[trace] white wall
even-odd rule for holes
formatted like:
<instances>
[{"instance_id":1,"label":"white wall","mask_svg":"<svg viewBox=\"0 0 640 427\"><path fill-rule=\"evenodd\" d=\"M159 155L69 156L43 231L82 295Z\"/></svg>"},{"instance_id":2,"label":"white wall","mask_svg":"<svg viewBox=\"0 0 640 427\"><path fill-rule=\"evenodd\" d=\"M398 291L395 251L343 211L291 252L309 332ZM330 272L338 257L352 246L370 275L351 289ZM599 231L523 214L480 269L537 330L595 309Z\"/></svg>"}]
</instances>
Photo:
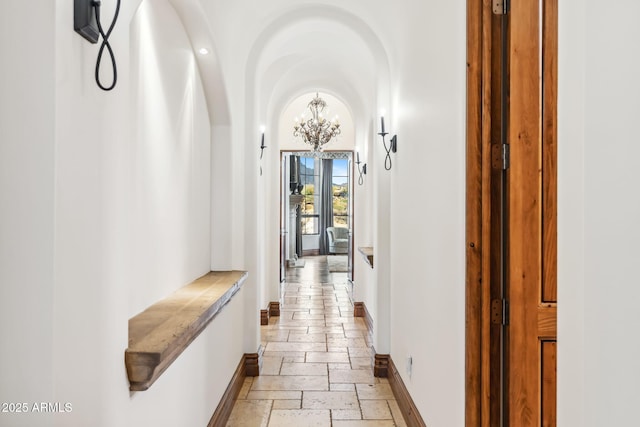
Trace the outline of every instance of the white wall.
<instances>
[{"instance_id":1,"label":"white wall","mask_svg":"<svg viewBox=\"0 0 640 427\"><path fill-rule=\"evenodd\" d=\"M601 3L593 1L560 2L559 75L559 278L558 425L600 426L605 425L633 425L640 400L637 384L640 377L640 345L635 337L640 326L640 311L636 308L640 297L636 265L640 255L639 238L640 200L637 187L640 177L637 160L640 155L636 124L640 109L640 84L635 71L640 65L640 53L633 47L640 34L635 18L640 14L640 4L631 0L619 2L612 8L603 8Z\"/></svg>"},{"instance_id":2,"label":"white wall","mask_svg":"<svg viewBox=\"0 0 640 427\"><path fill-rule=\"evenodd\" d=\"M117 87L109 94L98 89L93 79L97 49L73 31L73 1L27 3L14 1L1 5L3 35L0 42L2 56L13 64L2 68L0 107L2 193L0 260L2 349L0 353L0 401L71 403L73 412L61 414L0 415L0 425L25 426L75 426L206 425L242 356L245 295L244 288L235 298L147 392L129 393L123 354L127 346L128 319L147 306L208 271L211 265L211 125L209 104L189 36L172 6L165 0L138 2L124 2L111 41L116 56L119 75ZM111 18L114 5L105 1L103 16ZM102 65L107 83L111 80L107 56ZM25 32L24 21L36 25Z\"/></svg>"},{"instance_id":3,"label":"white wall","mask_svg":"<svg viewBox=\"0 0 640 427\"><path fill-rule=\"evenodd\" d=\"M0 402L33 402L53 399L53 374L51 369L53 332L52 324L52 309L54 258L54 193L54 111L55 92L54 39L51 35L55 28L53 20L54 3L44 0L29 2L11 0L2 4L0 15L0 55L3 65L0 69L0 338ZM34 424L22 414L10 415L0 412L0 425L29 426ZM25 31L24 20L15 17L28 17L28 22L40 31ZM39 426L51 426L52 419L44 416L40 421ZM30 49L24 49L24 45L37 47L37 53Z\"/></svg>"},{"instance_id":4,"label":"white wall","mask_svg":"<svg viewBox=\"0 0 640 427\"><path fill-rule=\"evenodd\" d=\"M462 426L464 422L464 347L465 325L464 317L465 285L464 241L465 149L465 1L448 2L409 2L396 24L397 32L394 45L397 58L392 62L393 98L389 131L398 134L398 153L393 155L393 168L389 172L391 179L391 354L427 425L438 426ZM410 355L413 359L413 373L410 378L405 369L406 359Z\"/></svg>"}]
</instances>

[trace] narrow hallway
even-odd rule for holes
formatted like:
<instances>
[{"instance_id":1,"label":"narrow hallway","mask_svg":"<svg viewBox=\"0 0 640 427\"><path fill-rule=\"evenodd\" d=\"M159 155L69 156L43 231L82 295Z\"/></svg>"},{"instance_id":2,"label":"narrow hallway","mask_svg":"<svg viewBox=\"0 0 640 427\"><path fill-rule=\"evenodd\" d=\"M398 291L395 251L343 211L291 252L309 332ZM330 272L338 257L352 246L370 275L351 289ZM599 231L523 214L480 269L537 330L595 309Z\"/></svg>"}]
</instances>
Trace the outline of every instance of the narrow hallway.
<instances>
[{"instance_id":1,"label":"narrow hallway","mask_svg":"<svg viewBox=\"0 0 640 427\"><path fill-rule=\"evenodd\" d=\"M233 427L275 427L406 426L386 378L373 377L371 344L366 324L362 318L354 318L353 305L350 296L347 273L329 272L326 256L304 257L306 262L303 268L288 269L280 316L271 318L268 325L262 327L262 341L265 348L260 376L246 379L227 425Z\"/></svg>"}]
</instances>

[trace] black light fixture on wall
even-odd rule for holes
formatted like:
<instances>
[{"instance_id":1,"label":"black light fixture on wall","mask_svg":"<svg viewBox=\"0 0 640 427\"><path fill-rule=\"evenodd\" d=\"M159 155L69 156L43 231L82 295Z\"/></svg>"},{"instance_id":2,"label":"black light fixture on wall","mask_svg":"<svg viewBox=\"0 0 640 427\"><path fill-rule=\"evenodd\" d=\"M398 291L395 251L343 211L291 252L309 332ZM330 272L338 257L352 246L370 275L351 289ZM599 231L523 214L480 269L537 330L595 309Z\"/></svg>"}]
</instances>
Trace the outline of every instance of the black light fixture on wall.
<instances>
[{"instance_id":1,"label":"black light fixture on wall","mask_svg":"<svg viewBox=\"0 0 640 427\"><path fill-rule=\"evenodd\" d=\"M359 152L356 152L356 163L358 170L359 174L358 183L359 185L363 185L364 179L363 174L366 175L367 171L367 167L366 163L363 163L360 160ZM362 168L360 165L362 164Z\"/></svg>"},{"instance_id":2,"label":"black light fixture on wall","mask_svg":"<svg viewBox=\"0 0 640 427\"><path fill-rule=\"evenodd\" d=\"M105 34L101 24L100 15L101 1L97 0L74 0L74 30L90 42L96 44L100 36L102 37L102 43L99 49L95 71L95 79L98 86L105 91L110 91L115 87L117 80L117 68L114 53L109 42L109 38L118 18L121 0L117 0L113 21ZM113 72L113 80L110 86L103 85L99 76L101 60L106 47L111 60Z\"/></svg>"},{"instance_id":3,"label":"black light fixture on wall","mask_svg":"<svg viewBox=\"0 0 640 427\"><path fill-rule=\"evenodd\" d=\"M266 129L264 125L260 127L261 135L261 144L259 148L260 148L260 160L262 160L265 147L266 149L267 147L264 142L265 140L265 131ZM262 175L262 166L260 166L260 175Z\"/></svg>"},{"instance_id":4,"label":"black light fixture on wall","mask_svg":"<svg viewBox=\"0 0 640 427\"><path fill-rule=\"evenodd\" d=\"M378 133L382 138L383 145L386 152L385 163L385 170L390 170L392 166L392 163L390 155L391 152L396 153L397 151L397 135L394 135L390 140L390 144L388 148L386 143L385 138L389 133L385 131L384 114L381 117L381 132Z\"/></svg>"}]
</instances>

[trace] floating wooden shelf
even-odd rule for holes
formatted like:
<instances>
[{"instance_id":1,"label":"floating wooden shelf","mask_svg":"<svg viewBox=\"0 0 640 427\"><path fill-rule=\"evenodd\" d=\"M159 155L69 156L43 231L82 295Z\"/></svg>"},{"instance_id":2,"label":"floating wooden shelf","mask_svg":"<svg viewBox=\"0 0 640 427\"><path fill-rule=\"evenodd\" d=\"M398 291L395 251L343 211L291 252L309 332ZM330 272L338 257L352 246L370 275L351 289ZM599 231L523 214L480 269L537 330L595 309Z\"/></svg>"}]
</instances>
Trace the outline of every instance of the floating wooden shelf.
<instances>
[{"instance_id":1,"label":"floating wooden shelf","mask_svg":"<svg viewBox=\"0 0 640 427\"><path fill-rule=\"evenodd\" d=\"M358 247L358 251L362 254L365 259L365 261L369 264L372 269L374 265L373 262L374 253L373 252L373 247Z\"/></svg>"},{"instance_id":2,"label":"floating wooden shelf","mask_svg":"<svg viewBox=\"0 0 640 427\"><path fill-rule=\"evenodd\" d=\"M224 272L211 272L190 283L163 300L153 305L129 320L129 346L125 351L125 363L130 384L130 391L146 391L153 383L200 333L241 287L247 276L247 271L226 271Z\"/></svg>"}]
</instances>

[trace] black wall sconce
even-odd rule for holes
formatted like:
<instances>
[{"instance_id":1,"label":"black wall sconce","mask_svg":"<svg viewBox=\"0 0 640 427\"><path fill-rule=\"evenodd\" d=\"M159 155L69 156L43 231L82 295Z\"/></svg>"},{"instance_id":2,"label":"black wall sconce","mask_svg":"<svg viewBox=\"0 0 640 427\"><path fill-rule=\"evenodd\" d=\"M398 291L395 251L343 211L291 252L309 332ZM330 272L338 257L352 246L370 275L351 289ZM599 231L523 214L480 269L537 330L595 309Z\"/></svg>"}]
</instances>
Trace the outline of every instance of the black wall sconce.
<instances>
[{"instance_id":1,"label":"black wall sconce","mask_svg":"<svg viewBox=\"0 0 640 427\"><path fill-rule=\"evenodd\" d=\"M385 138L389 133L385 132L384 116L381 116L381 132L378 133L382 138L383 145L386 152L385 163L385 170L390 170L392 166L392 163L390 155L391 152L396 153L397 151L397 135L394 135L390 140L390 144L388 148L386 143Z\"/></svg>"},{"instance_id":2,"label":"black wall sconce","mask_svg":"<svg viewBox=\"0 0 640 427\"><path fill-rule=\"evenodd\" d=\"M359 185L363 185L364 179L363 175L366 175L367 171L367 167L366 163L362 163L362 168L361 165L360 167L361 163L358 151L357 153L356 151L356 163L358 170L359 174L358 183Z\"/></svg>"},{"instance_id":3,"label":"black wall sconce","mask_svg":"<svg viewBox=\"0 0 640 427\"><path fill-rule=\"evenodd\" d=\"M264 149L268 147L265 144L264 139L265 135L264 134L265 130L265 126L261 126L260 131L261 129L261 144L259 148L260 148L260 160L262 160L264 152ZM262 175L262 166L260 166L260 175Z\"/></svg>"},{"instance_id":4,"label":"black wall sconce","mask_svg":"<svg viewBox=\"0 0 640 427\"><path fill-rule=\"evenodd\" d=\"M117 0L116 8L112 22L105 34L100 19L101 0L74 0L74 30L91 43L96 44L101 35L103 41L99 49L95 71L95 79L98 86L105 91L110 91L115 87L117 80L117 68L114 54L108 39L117 21L119 13L121 0ZM106 47L111 60L113 72L113 80L110 86L106 86L101 83L99 75L101 60Z\"/></svg>"}]
</instances>

